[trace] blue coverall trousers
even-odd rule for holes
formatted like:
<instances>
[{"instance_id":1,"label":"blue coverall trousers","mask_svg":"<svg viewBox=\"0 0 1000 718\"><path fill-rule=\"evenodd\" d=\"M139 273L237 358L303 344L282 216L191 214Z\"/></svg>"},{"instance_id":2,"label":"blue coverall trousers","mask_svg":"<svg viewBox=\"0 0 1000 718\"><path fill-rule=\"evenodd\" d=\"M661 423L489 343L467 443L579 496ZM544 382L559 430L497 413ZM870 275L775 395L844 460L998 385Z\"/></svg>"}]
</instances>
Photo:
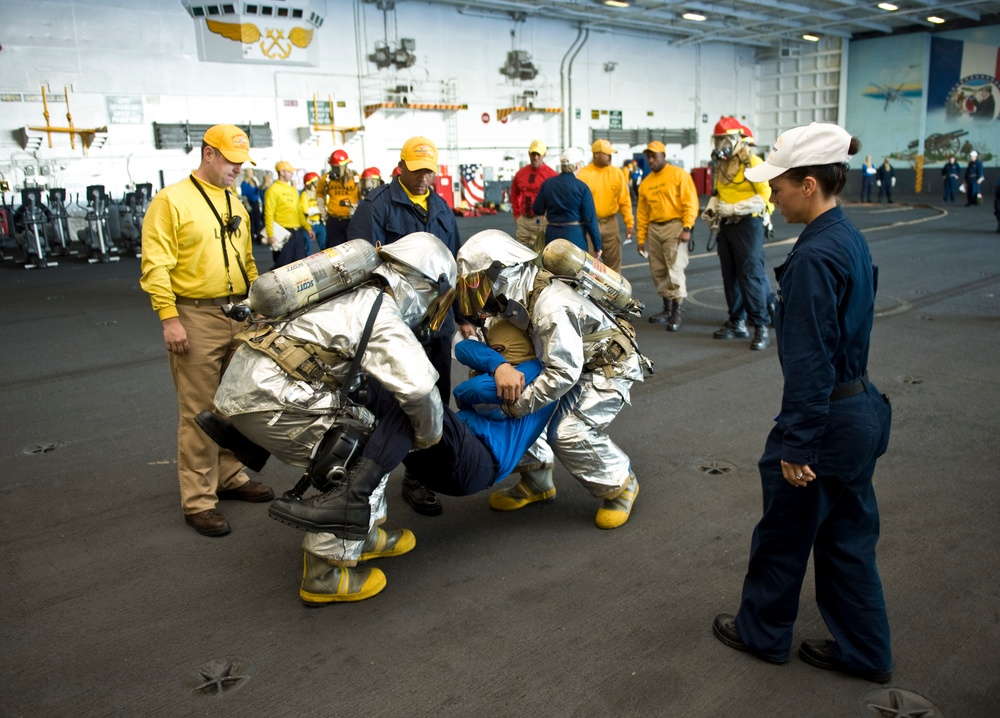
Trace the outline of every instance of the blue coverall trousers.
<instances>
[{"instance_id":1,"label":"blue coverall trousers","mask_svg":"<svg viewBox=\"0 0 1000 718\"><path fill-rule=\"evenodd\" d=\"M817 478L804 488L793 487L783 479L780 465L784 436L780 421L770 433L759 466L763 496L763 516L753 532L749 562L736 624L741 639L755 652L779 663L789 659L801 588L812 549L814 559L817 606L836 644L833 657L843 666L868 673L892 671L889 624L874 550L879 537L879 513L872 481L876 461L887 449L891 420L891 406L871 384L865 391L855 396L830 403L829 420L813 468Z\"/></svg>"}]
</instances>

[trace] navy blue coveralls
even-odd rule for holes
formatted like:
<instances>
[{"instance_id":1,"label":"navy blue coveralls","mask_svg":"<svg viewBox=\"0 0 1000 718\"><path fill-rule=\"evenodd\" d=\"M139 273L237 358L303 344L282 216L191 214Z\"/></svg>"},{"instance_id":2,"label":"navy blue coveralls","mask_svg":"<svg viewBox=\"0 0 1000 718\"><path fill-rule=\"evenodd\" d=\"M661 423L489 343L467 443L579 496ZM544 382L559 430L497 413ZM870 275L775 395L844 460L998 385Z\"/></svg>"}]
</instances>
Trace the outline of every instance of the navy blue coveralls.
<instances>
[{"instance_id":1,"label":"navy blue coveralls","mask_svg":"<svg viewBox=\"0 0 1000 718\"><path fill-rule=\"evenodd\" d=\"M546 245L557 238L565 238L584 251L589 252L587 241L588 234L596 252L602 249L600 233L593 197L590 188L573 174L568 172L562 172L542 183L531 209L535 215L545 215L547 222L545 238Z\"/></svg>"},{"instance_id":2,"label":"navy blue coveralls","mask_svg":"<svg viewBox=\"0 0 1000 718\"><path fill-rule=\"evenodd\" d=\"M775 270L779 285L776 318L777 347L784 378L781 412L768 438L759 465L763 498L763 516L753 532L750 555L736 626L740 637L754 652L780 663L788 659L802 581L813 549L817 605L836 644L832 654L841 666L867 672L892 671L889 624L874 550L879 537L879 513L872 481L876 460L887 450L892 412L888 400L866 379L877 276L865 239L836 206L806 226L784 264ZM804 488L790 486L782 476L780 461L808 465L818 477Z\"/></svg>"},{"instance_id":3,"label":"navy blue coveralls","mask_svg":"<svg viewBox=\"0 0 1000 718\"><path fill-rule=\"evenodd\" d=\"M372 190L358 206L347 229L349 239L363 238L374 244L386 245L415 232L429 232L442 241L451 251L453 255L457 254L461 242L454 214L442 198L432 191L428 197L428 212L413 204L400 184L397 177L392 182ZM449 312L448 317L441 326L424 344L426 354L439 375L437 386L445 405L449 402L451 395L451 343L456 329L453 313Z\"/></svg>"}]
</instances>

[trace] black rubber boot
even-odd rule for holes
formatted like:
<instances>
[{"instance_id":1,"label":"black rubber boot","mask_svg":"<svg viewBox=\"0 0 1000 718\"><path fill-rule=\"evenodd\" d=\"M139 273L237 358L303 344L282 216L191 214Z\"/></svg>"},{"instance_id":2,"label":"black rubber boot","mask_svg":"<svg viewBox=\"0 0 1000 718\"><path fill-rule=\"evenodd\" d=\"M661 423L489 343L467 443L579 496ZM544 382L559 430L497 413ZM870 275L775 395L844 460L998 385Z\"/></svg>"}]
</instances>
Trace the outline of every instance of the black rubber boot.
<instances>
[{"instance_id":1,"label":"black rubber boot","mask_svg":"<svg viewBox=\"0 0 1000 718\"><path fill-rule=\"evenodd\" d=\"M738 338L747 338L749 334L744 320L741 319L737 320L729 320L719 329L713 333L713 339L728 340Z\"/></svg>"},{"instance_id":2,"label":"black rubber boot","mask_svg":"<svg viewBox=\"0 0 1000 718\"><path fill-rule=\"evenodd\" d=\"M385 474L383 468L370 459L360 458L350 468L346 477L340 481L330 490L316 497L300 500L284 497L274 500L269 509L269 514L272 518L297 528L312 532L332 533L340 538L363 541L368 535L370 526L370 496Z\"/></svg>"},{"instance_id":3,"label":"black rubber boot","mask_svg":"<svg viewBox=\"0 0 1000 718\"><path fill-rule=\"evenodd\" d=\"M239 461L255 472L260 472L270 455L267 450L253 442L241 433L229 419L221 417L211 411L203 411L194 418L199 426L216 444L232 452Z\"/></svg>"},{"instance_id":4,"label":"black rubber boot","mask_svg":"<svg viewBox=\"0 0 1000 718\"><path fill-rule=\"evenodd\" d=\"M666 330L670 332L678 332L681 326L681 308L683 301L682 299L678 299L671 302L671 312L668 319Z\"/></svg>"},{"instance_id":5,"label":"black rubber boot","mask_svg":"<svg viewBox=\"0 0 1000 718\"><path fill-rule=\"evenodd\" d=\"M408 503L415 512L429 516L436 516L442 513L443 507L434 492L428 489L415 477L406 474L403 479L401 489L402 498Z\"/></svg>"},{"instance_id":6,"label":"black rubber boot","mask_svg":"<svg viewBox=\"0 0 1000 718\"><path fill-rule=\"evenodd\" d=\"M768 329L764 326L755 326L755 331L753 340L751 344L751 350L762 350L767 348L770 342Z\"/></svg>"},{"instance_id":7,"label":"black rubber boot","mask_svg":"<svg viewBox=\"0 0 1000 718\"><path fill-rule=\"evenodd\" d=\"M667 298L663 298L663 311L657 314L650 316L648 322L655 324L664 324L668 323L672 308L673 301Z\"/></svg>"}]
</instances>

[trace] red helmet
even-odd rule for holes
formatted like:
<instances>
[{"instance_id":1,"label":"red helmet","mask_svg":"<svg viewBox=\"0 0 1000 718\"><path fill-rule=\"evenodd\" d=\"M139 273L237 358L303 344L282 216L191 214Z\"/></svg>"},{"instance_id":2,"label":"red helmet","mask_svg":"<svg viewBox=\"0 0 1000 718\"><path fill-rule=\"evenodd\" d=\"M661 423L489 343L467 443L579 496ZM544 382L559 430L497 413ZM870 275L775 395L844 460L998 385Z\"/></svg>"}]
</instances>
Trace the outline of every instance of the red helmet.
<instances>
[{"instance_id":1,"label":"red helmet","mask_svg":"<svg viewBox=\"0 0 1000 718\"><path fill-rule=\"evenodd\" d=\"M381 178L381 173L377 167L369 167L362 172L361 177L362 179L373 178Z\"/></svg>"},{"instance_id":2,"label":"red helmet","mask_svg":"<svg viewBox=\"0 0 1000 718\"><path fill-rule=\"evenodd\" d=\"M332 166L344 165L350 162L348 154L343 150L338 149L332 153L329 160L329 164Z\"/></svg>"},{"instance_id":3,"label":"red helmet","mask_svg":"<svg viewBox=\"0 0 1000 718\"><path fill-rule=\"evenodd\" d=\"M715 126L713 133L713 136L717 136L729 134L740 134L743 128L742 124L734 117L721 117L719 121Z\"/></svg>"},{"instance_id":4,"label":"red helmet","mask_svg":"<svg viewBox=\"0 0 1000 718\"><path fill-rule=\"evenodd\" d=\"M318 174L313 172L305 173L303 180L305 185L309 185L310 183L317 182L319 178Z\"/></svg>"},{"instance_id":5,"label":"red helmet","mask_svg":"<svg viewBox=\"0 0 1000 718\"><path fill-rule=\"evenodd\" d=\"M742 125L741 128L741 132L743 136L746 143L751 146L755 145L755 139L753 134L749 127Z\"/></svg>"},{"instance_id":6,"label":"red helmet","mask_svg":"<svg viewBox=\"0 0 1000 718\"><path fill-rule=\"evenodd\" d=\"M395 177L400 175L401 171L398 165L393 169L392 174L392 176Z\"/></svg>"}]
</instances>

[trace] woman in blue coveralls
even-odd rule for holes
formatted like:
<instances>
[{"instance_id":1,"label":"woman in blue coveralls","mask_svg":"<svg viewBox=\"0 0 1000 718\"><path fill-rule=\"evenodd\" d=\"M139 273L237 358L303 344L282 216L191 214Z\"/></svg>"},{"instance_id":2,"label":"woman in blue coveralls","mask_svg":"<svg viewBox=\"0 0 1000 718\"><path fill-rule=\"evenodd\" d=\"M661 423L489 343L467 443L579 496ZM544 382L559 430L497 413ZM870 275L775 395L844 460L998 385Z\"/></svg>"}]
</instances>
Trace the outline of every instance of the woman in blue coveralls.
<instances>
[{"instance_id":1,"label":"woman in blue coveralls","mask_svg":"<svg viewBox=\"0 0 1000 718\"><path fill-rule=\"evenodd\" d=\"M745 171L750 181L770 181L771 199L788 222L806 225L783 265L775 270L779 284L775 329L784 382L781 410L759 463L763 497L763 516L754 531L738 615L719 614L712 629L722 643L775 664L789 660L800 591L812 549L815 567L816 602L833 639L807 639L799 646L799 658L812 665L886 684L893 677L889 627L875 551L879 535L879 513L872 482L876 461L887 448L891 418L890 402L868 381L867 368L877 277L864 236L846 219L837 199L846 182L846 162L861 144L836 124L813 123L781 134L765 163Z\"/></svg>"}]
</instances>

